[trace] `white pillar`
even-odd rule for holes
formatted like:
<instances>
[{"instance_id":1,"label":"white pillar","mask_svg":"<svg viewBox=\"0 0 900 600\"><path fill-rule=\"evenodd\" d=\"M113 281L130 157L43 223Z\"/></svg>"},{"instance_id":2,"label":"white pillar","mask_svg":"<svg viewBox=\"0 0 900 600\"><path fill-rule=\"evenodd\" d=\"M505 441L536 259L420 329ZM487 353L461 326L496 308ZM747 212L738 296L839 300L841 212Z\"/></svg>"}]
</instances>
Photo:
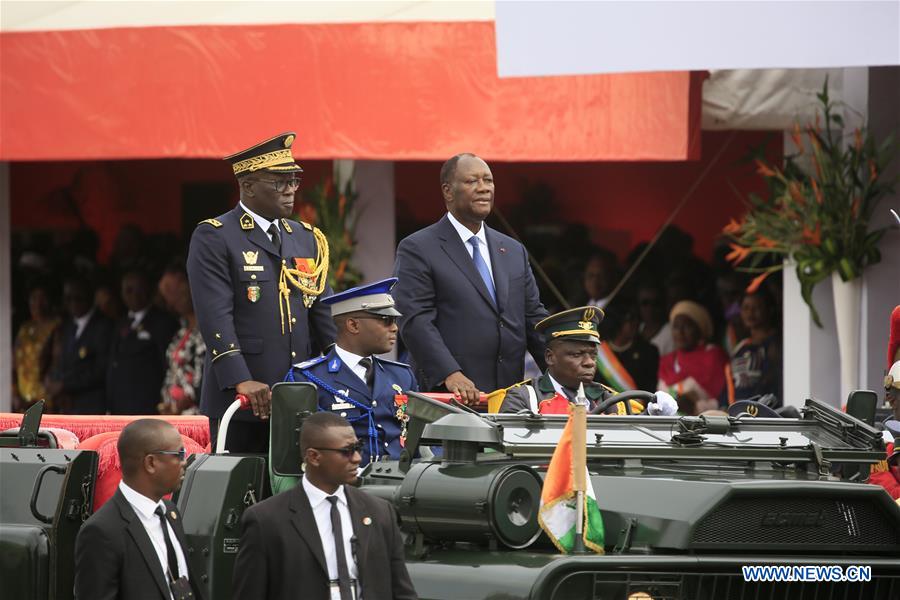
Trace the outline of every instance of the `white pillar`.
<instances>
[{"instance_id":1,"label":"white pillar","mask_svg":"<svg viewBox=\"0 0 900 600\"><path fill-rule=\"evenodd\" d=\"M356 161L354 176L355 187L359 194L358 205L360 213L356 229L356 237L357 243L352 263L362 272L364 282L386 278L392 274L397 241L395 227L396 218L395 211L394 167L393 161Z\"/></svg>"},{"instance_id":2,"label":"white pillar","mask_svg":"<svg viewBox=\"0 0 900 600\"><path fill-rule=\"evenodd\" d=\"M9 174L9 162L0 162L0 412L9 412L11 408L11 397L12 375L10 367L12 363L12 302L11 279L11 243L10 224L11 218Z\"/></svg>"},{"instance_id":3,"label":"white pillar","mask_svg":"<svg viewBox=\"0 0 900 600\"><path fill-rule=\"evenodd\" d=\"M883 378L887 362L887 346L889 334L889 319L892 309L900 303L900 229L894 226L885 233L880 246L882 262L866 270L863 277L862 319L860 365L860 387L876 391L883 398ZM881 141L893 133L895 144L900 138L900 67L870 67L868 77L868 127ZM895 222L889 213L891 207L900 214L900 188L895 188L895 193L882 199L872 221L872 227L889 226ZM900 156L898 156L891 169L883 174L885 180L896 180L900 174Z\"/></svg>"},{"instance_id":4,"label":"white pillar","mask_svg":"<svg viewBox=\"0 0 900 600\"><path fill-rule=\"evenodd\" d=\"M827 278L817 285L813 296L823 327L815 326L801 297L799 284L793 269L786 269L784 279L783 318L784 386L785 404L800 406L806 398L811 396L836 406L843 406L847 400L840 392L840 364L831 279ZM880 246L883 260L863 273L863 295L860 319L859 388L874 390L880 394L885 366L890 311L900 303L900 230L894 228L887 231ZM854 109L844 113L847 129L852 131L863 119L877 139L883 140L892 133L896 140L900 138L900 67L876 67L865 69L843 69L840 99ZM874 228L890 224L889 207L900 211L900 190L893 195L883 198L870 225ZM896 178L900 170L899 159L884 176L887 181ZM795 152L789 135L785 135L785 154Z\"/></svg>"}]
</instances>

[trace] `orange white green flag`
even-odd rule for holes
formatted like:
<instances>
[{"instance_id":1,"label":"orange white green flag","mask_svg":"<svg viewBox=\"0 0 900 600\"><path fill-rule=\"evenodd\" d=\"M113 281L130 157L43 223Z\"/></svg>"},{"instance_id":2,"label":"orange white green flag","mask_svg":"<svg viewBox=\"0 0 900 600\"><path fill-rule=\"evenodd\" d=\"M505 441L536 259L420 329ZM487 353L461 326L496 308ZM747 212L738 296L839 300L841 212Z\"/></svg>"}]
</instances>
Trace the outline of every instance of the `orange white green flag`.
<instances>
[{"instance_id":1,"label":"orange white green flag","mask_svg":"<svg viewBox=\"0 0 900 600\"><path fill-rule=\"evenodd\" d=\"M540 525L560 551L564 553L572 552L576 538L576 497L573 452L573 434L575 427L574 411L570 411L569 418L551 460L543 485L538 520ZM580 468L585 470L584 511L582 531L584 546L598 553L604 553L604 527L601 513L598 506L586 464L582 461ZM584 440L583 434L579 439Z\"/></svg>"}]
</instances>

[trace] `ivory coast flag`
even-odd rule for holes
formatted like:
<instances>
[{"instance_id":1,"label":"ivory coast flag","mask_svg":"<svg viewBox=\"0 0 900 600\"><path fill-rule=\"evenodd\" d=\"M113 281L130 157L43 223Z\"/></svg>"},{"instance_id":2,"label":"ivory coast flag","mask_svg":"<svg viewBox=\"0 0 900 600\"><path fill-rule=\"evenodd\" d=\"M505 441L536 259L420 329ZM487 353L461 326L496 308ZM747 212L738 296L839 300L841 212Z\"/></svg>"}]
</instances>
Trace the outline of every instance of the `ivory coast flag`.
<instances>
[{"instance_id":1,"label":"ivory coast flag","mask_svg":"<svg viewBox=\"0 0 900 600\"><path fill-rule=\"evenodd\" d=\"M561 552L567 553L572 552L575 540L576 506L576 496L574 488L574 480L572 443L574 423L572 411L551 460L543 485L538 520L540 525ZM584 545L598 553L604 553L604 526L586 465L581 465L585 472L584 517L583 533Z\"/></svg>"}]
</instances>

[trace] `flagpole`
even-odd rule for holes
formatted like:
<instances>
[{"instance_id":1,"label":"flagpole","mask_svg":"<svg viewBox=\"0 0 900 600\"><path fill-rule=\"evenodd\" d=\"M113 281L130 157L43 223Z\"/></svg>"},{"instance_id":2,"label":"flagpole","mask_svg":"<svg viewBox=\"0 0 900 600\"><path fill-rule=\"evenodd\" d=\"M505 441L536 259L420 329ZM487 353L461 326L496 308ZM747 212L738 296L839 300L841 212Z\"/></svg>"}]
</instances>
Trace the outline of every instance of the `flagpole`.
<instances>
[{"instance_id":1,"label":"flagpole","mask_svg":"<svg viewBox=\"0 0 900 600\"><path fill-rule=\"evenodd\" d=\"M573 426L572 431L572 454L573 484L576 501L575 539L573 546L573 553L585 553L584 536L584 521L585 511L584 500L586 485L586 400L582 383L580 384L575 403L572 407Z\"/></svg>"}]
</instances>

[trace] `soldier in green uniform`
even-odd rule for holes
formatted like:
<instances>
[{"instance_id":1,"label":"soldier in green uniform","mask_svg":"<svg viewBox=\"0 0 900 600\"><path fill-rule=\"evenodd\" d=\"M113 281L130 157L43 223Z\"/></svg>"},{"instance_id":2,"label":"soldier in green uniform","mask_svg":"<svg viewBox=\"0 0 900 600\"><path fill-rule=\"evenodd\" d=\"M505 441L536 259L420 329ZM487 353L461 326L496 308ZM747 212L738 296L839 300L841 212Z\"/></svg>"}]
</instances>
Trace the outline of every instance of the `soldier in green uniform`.
<instances>
[{"instance_id":1,"label":"soldier in green uniform","mask_svg":"<svg viewBox=\"0 0 900 600\"><path fill-rule=\"evenodd\" d=\"M545 354L547 369L537 380L527 380L506 389L499 412L512 413L527 409L536 414L566 414L569 403L579 402L577 394L580 385L584 385L584 394L589 412L597 404L616 393L612 390L593 381L596 370L597 350L600 343L598 326L603 316L603 310L592 306L584 306L560 312L543 319L534 327L548 339ZM674 414L678 407L673 398L664 392L657 392L657 402L648 404L647 415ZM607 413L625 414L625 406L620 402L608 408ZM641 412L639 404L633 412Z\"/></svg>"}]
</instances>

